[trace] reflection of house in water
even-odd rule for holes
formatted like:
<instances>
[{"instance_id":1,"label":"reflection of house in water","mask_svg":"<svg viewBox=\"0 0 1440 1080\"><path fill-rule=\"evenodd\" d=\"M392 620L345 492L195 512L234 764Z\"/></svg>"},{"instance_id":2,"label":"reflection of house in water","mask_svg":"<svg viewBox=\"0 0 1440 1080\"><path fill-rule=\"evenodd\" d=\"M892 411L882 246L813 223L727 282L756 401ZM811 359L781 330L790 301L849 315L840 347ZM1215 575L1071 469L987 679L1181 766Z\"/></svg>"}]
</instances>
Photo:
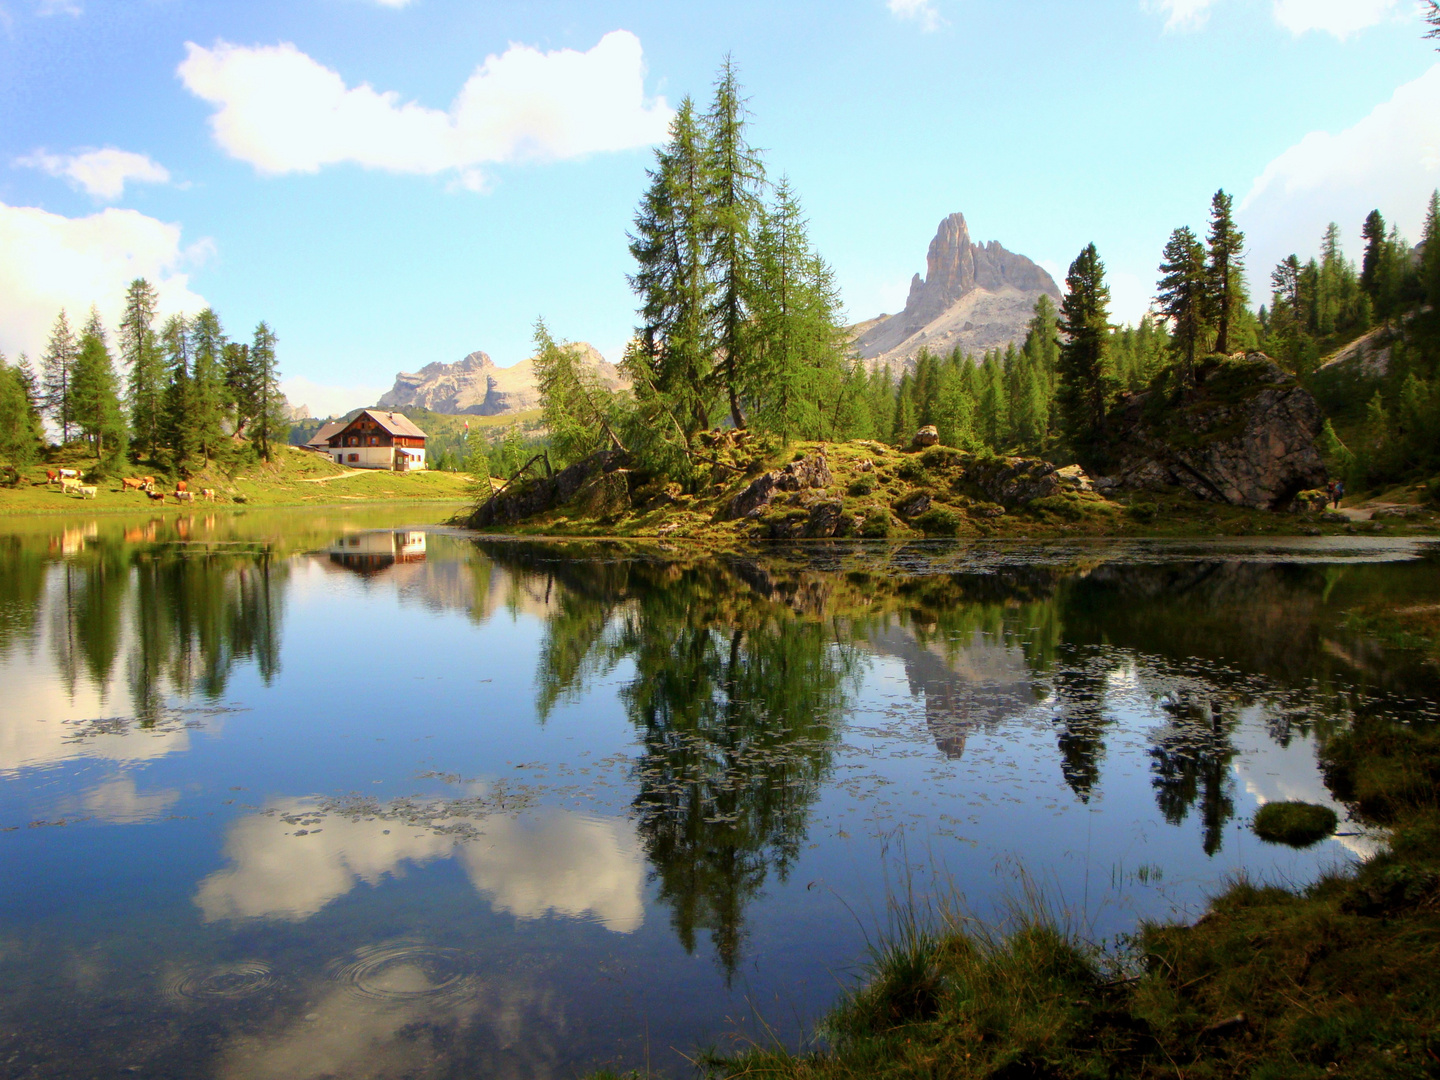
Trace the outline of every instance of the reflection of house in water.
<instances>
[{"instance_id":1,"label":"reflection of house in water","mask_svg":"<svg viewBox=\"0 0 1440 1080\"><path fill-rule=\"evenodd\" d=\"M426 533L420 530L376 531L348 534L335 540L328 550L330 562L363 575L375 574L396 565L423 562L426 558Z\"/></svg>"},{"instance_id":2,"label":"reflection of house in water","mask_svg":"<svg viewBox=\"0 0 1440 1080\"><path fill-rule=\"evenodd\" d=\"M927 727L937 747L949 758L961 757L968 734L983 727L990 727L1035 707L1037 696L1023 651L1017 646L1002 644L976 630L968 642L942 639L923 644L905 627L893 625L883 630L873 630L861 644L879 655L895 657L903 662L912 696L924 695Z\"/></svg>"}]
</instances>

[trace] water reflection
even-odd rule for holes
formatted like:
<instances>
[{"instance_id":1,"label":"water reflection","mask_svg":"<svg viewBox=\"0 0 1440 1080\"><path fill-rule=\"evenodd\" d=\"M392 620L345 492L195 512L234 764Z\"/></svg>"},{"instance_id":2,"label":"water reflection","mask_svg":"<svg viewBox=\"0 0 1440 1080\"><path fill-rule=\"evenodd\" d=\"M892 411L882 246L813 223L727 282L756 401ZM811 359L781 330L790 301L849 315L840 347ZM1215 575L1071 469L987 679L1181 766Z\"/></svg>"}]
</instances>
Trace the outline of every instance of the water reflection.
<instances>
[{"instance_id":1,"label":"water reflection","mask_svg":"<svg viewBox=\"0 0 1440 1080\"><path fill-rule=\"evenodd\" d=\"M273 801L263 812L240 818L228 830L223 852L229 865L204 878L194 899L207 921L260 917L297 921L306 919L362 883L375 887L388 877L402 877L406 867L455 858L476 890L489 898L492 909L529 920L552 914L593 918L612 932L631 933L643 923L643 859L633 825L625 819L606 818L547 808L520 816L449 817L446 829L431 828L411 815L359 819L328 811L319 799L287 799ZM456 830L457 821L473 824L474 830Z\"/></svg>"}]
</instances>

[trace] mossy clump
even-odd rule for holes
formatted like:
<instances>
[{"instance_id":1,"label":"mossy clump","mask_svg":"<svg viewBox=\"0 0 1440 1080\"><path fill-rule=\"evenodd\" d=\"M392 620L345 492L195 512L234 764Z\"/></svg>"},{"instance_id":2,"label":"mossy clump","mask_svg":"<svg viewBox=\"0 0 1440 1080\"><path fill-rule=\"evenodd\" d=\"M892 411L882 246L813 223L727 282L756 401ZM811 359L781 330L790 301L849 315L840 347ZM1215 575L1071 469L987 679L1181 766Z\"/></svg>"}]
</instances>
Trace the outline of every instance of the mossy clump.
<instances>
[{"instance_id":1,"label":"mossy clump","mask_svg":"<svg viewBox=\"0 0 1440 1080\"><path fill-rule=\"evenodd\" d=\"M1154 520L1160 510L1154 502L1143 501L1129 504L1126 508L1126 515L1139 523L1148 523Z\"/></svg>"},{"instance_id":2,"label":"mossy clump","mask_svg":"<svg viewBox=\"0 0 1440 1080\"><path fill-rule=\"evenodd\" d=\"M925 450L920 456L920 463L927 468L941 470L950 468L962 463L964 459L963 452L951 447L936 445Z\"/></svg>"},{"instance_id":3,"label":"mossy clump","mask_svg":"<svg viewBox=\"0 0 1440 1080\"><path fill-rule=\"evenodd\" d=\"M1301 801L1269 802L1256 813L1252 825L1253 832L1263 840L1299 848L1310 846L1334 833L1338 824L1338 817L1333 809Z\"/></svg>"},{"instance_id":4,"label":"mossy clump","mask_svg":"<svg viewBox=\"0 0 1440 1080\"><path fill-rule=\"evenodd\" d=\"M901 462L895 471L899 478L912 484L923 485L930 483L931 476L922 459L911 458Z\"/></svg>"},{"instance_id":5,"label":"mossy clump","mask_svg":"<svg viewBox=\"0 0 1440 1080\"><path fill-rule=\"evenodd\" d=\"M860 498L866 497L874 492L876 484L872 476L862 476L851 483L847 490L849 496Z\"/></svg>"}]
</instances>

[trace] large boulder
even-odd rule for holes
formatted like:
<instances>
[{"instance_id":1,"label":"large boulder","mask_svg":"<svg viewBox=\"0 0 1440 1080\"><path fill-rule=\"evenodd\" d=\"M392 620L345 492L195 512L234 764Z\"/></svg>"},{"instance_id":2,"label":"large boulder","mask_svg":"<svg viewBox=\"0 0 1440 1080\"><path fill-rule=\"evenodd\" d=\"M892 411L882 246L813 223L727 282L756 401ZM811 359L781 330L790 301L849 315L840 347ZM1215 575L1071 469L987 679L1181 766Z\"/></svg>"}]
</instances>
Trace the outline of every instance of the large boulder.
<instances>
[{"instance_id":1,"label":"large boulder","mask_svg":"<svg viewBox=\"0 0 1440 1080\"><path fill-rule=\"evenodd\" d=\"M594 454L548 477L538 477L510 485L479 503L467 523L471 528L482 528L499 524L511 524L579 498L582 511L591 513L617 509L628 504L628 487L625 474L611 476L627 462L626 454L613 450Z\"/></svg>"},{"instance_id":2,"label":"large boulder","mask_svg":"<svg viewBox=\"0 0 1440 1080\"><path fill-rule=\"evenodd\" d=\"M766 512L776 494L782 492L798 492L810 489L824 489L833 482L825 455L818 453L792 462L782 468L765 473L758 477L743 491L736 495L724 509L721 515L722 520L741 518L759 518Z\"/></svg>"},{"instance_id":3,"label":"large boulder","mask_svg":"<svg viewBox=\"0 0 1440 1080\"><path fill-rule=\"evenodd\" d=\"M1327 474L1317 443L1325 419L1313 396L1264 354L1253 353L1203 366L1199 385L1175 397L1164 398L1158 388L1130 396L1115 413L1118 463L1111 477L1119 486L1143 491L1178 485L1207 500L1245 507L1275 509L1287 506L1300 492L1325 486Z\"/></svg>"},{"instance_id":4,"label":"large boulder","mask_svg":"<svg viewBox=\"0 0 1440 1080\"><path fill-rule=\"evenodd\" d=\"M1034 500L1071 492L1093 492L1095 487L1087 473L1076 464L1059 468L1043 459L1022 457L976 458L967 465L964 474L967 485L991 502L1012 508L1026 505Z\"/></svg>"}]
</instances>

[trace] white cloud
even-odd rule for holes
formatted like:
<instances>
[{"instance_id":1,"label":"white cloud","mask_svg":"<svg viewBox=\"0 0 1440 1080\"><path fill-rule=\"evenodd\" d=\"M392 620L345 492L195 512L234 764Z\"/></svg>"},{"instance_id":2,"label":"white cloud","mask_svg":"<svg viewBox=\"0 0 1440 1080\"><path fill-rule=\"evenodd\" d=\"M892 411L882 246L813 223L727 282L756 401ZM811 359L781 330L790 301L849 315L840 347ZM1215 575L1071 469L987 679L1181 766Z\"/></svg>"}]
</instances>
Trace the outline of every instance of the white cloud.
<instances>
[{"instance_id":1,"label":"white cloud","mask_svg":"<svg viewBox=\"0 0 1440 1080\"><path fill-rule=\"evenodd\" d=\"M94 197L108 202L120 199L126 182L168 183L171 177L167 169L143 154L108 147L75 154L57 155L40 150L14 161L17 166L39 169L55 177L68 179Z\"/></svg>"},{"instance_id":2,"label":"white cloud","mask_svg":"<svg viewBox=\"0 0 1440 1080\"><path fill-rule=\"evenodd\" d=\"M87 217L69 218L32 207L12 207L0 202L0 297L0 349L12 356L23 349L35 357L42 349L58 312L63 306L77 323L94 304L110 327L118 325L126 288L135 277L145 277L157 288L162 312L199 311L208 304L190 289L186 270L203 260L213 248L207 240L183 247L179 225L165 223L132 210L109 208Z\"/></svg>"},{"instance_id":3,"label":"white cloud","mask_svg":"<svg viewBox=\"0 0 1440 1080\"><path fill-rule=\"evenodd\" d=\"M1200 29L1208 21L1210 10L1216 0L1152 0L1148 5L1153 10L1158 10L1167 15L1165 31L1183 31Z\"/></svg>"},{"instance_id":4,"label":"white cloud","mask_svg":"<svg viewBox=\"0 0 1440 1080\"><path fill-rule=\"evenodd\" d=\"M1314 30L1329 33L1342 40L1352 34L1381 22L1397 5L1398 0L1274 0L1273 14L1276 22L1296 36Z\"/></svg>"},{"instance_id":5,"label":"white cloud","mask_svg":"<svg viewBox=\"0 0 1440 1080\"><path fill-rule=\"evenodd\" d=\"M1377 208L1404 233L1411 243L1417 242L1428 197L1440 184L1440 63L1436 64L1418 78L1399 87L1389 101L1380 104L1353 126L1336 134L1316 130L1272 160L1252 185L1237 209L1237 216L1248 235L1251 280L1259 301L1268 291L1268 272L1276 262L1293 252L1303 255L1314 252L1329 221L1338 222L1354 247L1364 215Z\"/></svg>"},{"instance_id":6,"label":"white cloud","mask_svg":"<svg viewBox=\"0 0 1440 1080\"><path fill-rule=\"evenodd\" d=\"M934 0L887 0L888 10L898 19L916 21L924 32L933 32L942 26L943 22L934 4Z\"/></svg>"},{"instance_id":7,"label":"white cloud","mask_svg":"<svg viewBox=\"0 0 1440 1080\"><path fill-rule=\"evenodd\" d=\"M219 41L212 50L190 43L178 73L188 90L217 107L210 125L220 147L265 174L313 173L330 164L349 163L395 172L430 175L453 171L463 186L483 191L482 166L525 161L550 161L646 146L665 139L672 113L662 98L646 100L641 42L633 33L614 30L587 52L560 50L548 53L514 43L501 55L487 57L466 82L447 111L428 108L363 84L350 88L340 75L289 44L248 48Z\"/></svg>"},{"instance_id":8,"label":"white cloud","mask_svg":"<svg viewBox=\"0 0 1440 1080\"><path fill-rule=\"evenodd\" d=\"M468 842L426 828L382 820L352 821L339 814L324 815L323 825L297 837L284 817L302 817L315 811L313 800L289 799L272 802L268 812L240 818L230 828L224 851L231 864L205 878L194 897L206 921L261 917L298 921L306 919L363 882L371 885L404 873L405 867L457 856L475 889L489 898L492 908L528 920L552 913L574 917L592 917L613 932L631 933L643 924L644 857L633 826L627 819L595 817L556 809L542 809L520 819L496 815L472 821L483 835Z\"/></svg>"}]
</instances>

